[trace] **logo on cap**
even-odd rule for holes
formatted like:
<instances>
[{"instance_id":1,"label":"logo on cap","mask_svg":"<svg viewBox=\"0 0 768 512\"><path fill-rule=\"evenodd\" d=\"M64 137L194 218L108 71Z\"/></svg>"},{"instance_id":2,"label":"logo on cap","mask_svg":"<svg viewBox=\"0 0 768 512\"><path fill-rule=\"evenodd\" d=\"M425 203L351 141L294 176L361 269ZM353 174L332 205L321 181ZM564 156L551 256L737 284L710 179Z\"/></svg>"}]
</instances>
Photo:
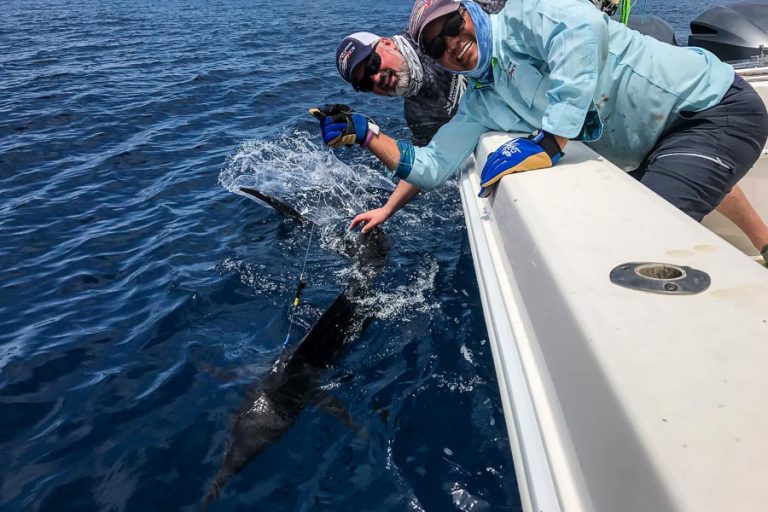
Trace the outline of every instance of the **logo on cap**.
<instances>
[{"instance_id":1,"label":"logo on cap","mask_svg":"<svg viewBox=\"0 0 768 512\"><path fill-rule=\"evenodd\" d=\"M338 66L342 74L346 76L349 59L355 50L354 43L350 42L342 51L339 56Z\"/></svg>"},{"instance_id":2,"label":"logo on cap","mask_svg":"<svg viewBox=\"0 0 768 512\"><path fill-rule=\"evenodd\" d=\"M412 22L414 27L418 27L420 24L425 11L433 4L434 0L425 0L412 15Z\"/></svg>"}]
</instances>

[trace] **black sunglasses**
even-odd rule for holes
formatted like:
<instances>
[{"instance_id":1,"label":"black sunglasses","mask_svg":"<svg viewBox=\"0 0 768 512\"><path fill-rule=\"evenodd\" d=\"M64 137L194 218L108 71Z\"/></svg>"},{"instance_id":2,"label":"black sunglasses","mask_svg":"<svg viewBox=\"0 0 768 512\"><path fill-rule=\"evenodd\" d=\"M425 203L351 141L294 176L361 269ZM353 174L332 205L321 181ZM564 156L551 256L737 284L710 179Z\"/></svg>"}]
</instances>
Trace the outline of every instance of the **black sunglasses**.
<instances>
[{"instance_id":1,"label":"black sunglasses","mask_svg":"<svg viewBox=\"0 0 768 512\"><path fill-rule=\"evenodd\" d=\"M463 16L464 8L461 8L448 16L439 34L433 38L430 42L426 44L422 43L422 52L434 59L438 60L446 50L446 44L444 40L444 36L455 37L463 30L465 24L465 20Z\"/></svg>"},{"instance_id":2,"label":"black sunglasses","mask_svg":"<svg viewBox=\"0 0 768 512\"><path fill-rule=\"evenodd\" d=\"M371 77L379 72L381 65L381 58L376 51L375 46L369 56L359 64L363 67L363 74L360 80L352 84L356 91L369 92L373 90L374 84Z\"/></svg>"}]
</instances>

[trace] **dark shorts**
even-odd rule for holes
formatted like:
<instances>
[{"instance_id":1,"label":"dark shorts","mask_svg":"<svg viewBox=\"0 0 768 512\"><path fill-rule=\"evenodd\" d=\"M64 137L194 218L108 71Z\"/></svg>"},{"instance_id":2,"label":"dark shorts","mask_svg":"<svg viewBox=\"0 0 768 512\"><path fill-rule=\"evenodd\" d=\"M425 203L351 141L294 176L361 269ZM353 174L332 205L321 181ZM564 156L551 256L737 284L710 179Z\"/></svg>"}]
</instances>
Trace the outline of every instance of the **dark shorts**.
<instances>
[{"instance_id":1,"label":"dark shorts","mask_svg":"<svg viewBox=\"0 0 768 512\"><path fill-rule=\"evenodd\" d=\"M734 82L718 105L699 112L680 112L675 120L637 170L629 173L634 177L694 219L699 221L715 208L754 164L764 148L768 134L768 114L764 103L751 86L737 75Z\"/></svg>"}]
</instances>

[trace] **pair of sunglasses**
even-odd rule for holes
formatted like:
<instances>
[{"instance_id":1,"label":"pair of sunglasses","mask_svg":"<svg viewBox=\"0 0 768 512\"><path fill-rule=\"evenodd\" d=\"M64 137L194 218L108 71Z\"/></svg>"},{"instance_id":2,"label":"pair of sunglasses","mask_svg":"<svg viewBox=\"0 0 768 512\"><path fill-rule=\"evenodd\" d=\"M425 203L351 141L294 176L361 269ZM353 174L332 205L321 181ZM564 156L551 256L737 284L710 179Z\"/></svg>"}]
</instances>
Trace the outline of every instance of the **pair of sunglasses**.
<instances>
[{"instance_id":1,"label":"pair of sunglasses","mask_svg":"<svg viewBox=\"0 0 768 512\"><path fill-rule=\"evenodd\" d=\"M461 8L448 16L439 34L426 44L422 43L422 52L434 59L438 60L446 50L445 36L453 37L458 36L465 26L465 20L463 16L465 8Z\"/></svg>"},{"instance_id":2,"label":"pair of sunglasses","mask_svg":"<svg viewBox=\"0 0 768 512\"><path fill-rule=\"evenodd\" d=\"M374 47L369 56L359 65L363 67L363 74L361 79L355 83L352 84L356 91L369 92L373 90L374 84L371 77L379 72L381 65L381 58L376 51Z\"/></svg>"}]
</instances>

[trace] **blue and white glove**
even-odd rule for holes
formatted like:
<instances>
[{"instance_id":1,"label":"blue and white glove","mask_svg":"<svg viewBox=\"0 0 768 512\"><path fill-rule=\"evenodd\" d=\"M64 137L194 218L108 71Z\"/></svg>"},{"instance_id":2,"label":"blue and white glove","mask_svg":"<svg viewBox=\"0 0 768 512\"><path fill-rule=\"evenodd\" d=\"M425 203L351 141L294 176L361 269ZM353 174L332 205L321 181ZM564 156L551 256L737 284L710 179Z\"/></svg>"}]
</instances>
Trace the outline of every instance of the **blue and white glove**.
<instances>
[{"instance_id":1,"label":"blue and white glove","mask_svg":"<svg viewBox=\"0 0 768 512\"><path fill-rule=\"evenodd\" d=\"M510 140L501 146L489 156L481 172L481 188L478 196L484 198L490 196L496 188L500 179L508 174L551 167L557 163L563 154L554 136L542 130L538 130L527 137L521 137Z\"/></svg>"},{"instance_id":2,"label":"blue and white glove","mask_svg":"<svg viewBox=\"0 0 768 512\"><path fill-rule=\"evenodd\" d=\"M362 114L354 113L349 106L341 104L331 104L321 108L310 108L309 112L319 120L323 137L324 143L330 147L350 146L356 143L366 147L374 133L378 133L378 127L368 118Z\"/></svg>"}]
</instances>

